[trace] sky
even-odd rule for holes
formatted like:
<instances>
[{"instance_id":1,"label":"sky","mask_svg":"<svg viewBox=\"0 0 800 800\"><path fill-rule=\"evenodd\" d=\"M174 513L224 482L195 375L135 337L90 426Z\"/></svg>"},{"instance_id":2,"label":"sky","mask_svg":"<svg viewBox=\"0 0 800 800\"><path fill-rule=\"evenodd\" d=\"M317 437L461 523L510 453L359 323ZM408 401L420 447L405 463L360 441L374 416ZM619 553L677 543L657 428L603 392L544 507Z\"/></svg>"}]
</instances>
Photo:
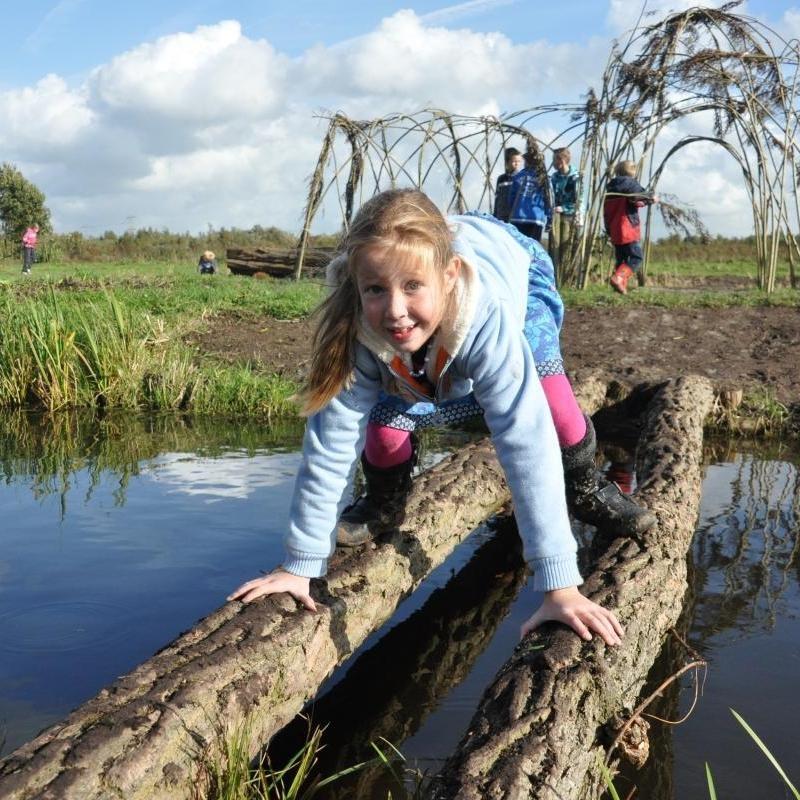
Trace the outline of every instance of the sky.
<instances>
[{"instance_id":1,"label":"sky","mask_svg":"<svg viewBox=\"0 0 800 800\"><path fill-rule=\"evenodd\" d=\"M598 86L612 41L637 21L641 0L467 0L450 4L435 0L324 2L317 0L45 0L0 0L5 35L0 57L0 160L13 163L45 193L56 231L78 230L87 235L144 227L196 233L210 227L276 226L296 233L301 226L308 181L316 162L327 123L319 115L339 110L358 120L434 106L462 114L501 114L545 103L578 102L589 86ZM743 186L730 159L700 144L675 157L659 188L694 206L714 233L745 236L753 230ZM786 0L750 0L738 11L761 19L787 37L800 35L800 5ZM658 14L697 5L698 0L649 0L647 8ZM320 217L316 230L335 230L339 221L333 213Z\"/></svg>"}]
</instances>

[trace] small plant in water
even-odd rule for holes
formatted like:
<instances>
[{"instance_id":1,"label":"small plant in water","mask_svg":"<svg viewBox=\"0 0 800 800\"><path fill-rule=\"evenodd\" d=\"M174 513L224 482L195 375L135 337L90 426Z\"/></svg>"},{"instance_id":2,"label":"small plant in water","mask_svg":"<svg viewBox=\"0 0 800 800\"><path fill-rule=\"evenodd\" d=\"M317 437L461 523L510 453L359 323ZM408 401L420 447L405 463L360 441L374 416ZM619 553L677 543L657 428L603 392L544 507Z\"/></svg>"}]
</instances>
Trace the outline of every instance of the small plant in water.
<instances>
[{"instance_id":1,"label":"small plant in water","mask_svg":"<svg viewBox=\"0 0 800 800\"><path fill-rule=\"evenodd\" d=\"M309 800L320 796L320 791L344 777L368 768L381 767L390 775L397 788L398 795L388 791L387 800L417 800L422 797L423 774L405 767L398 767L406 761L402 753L387 740L381 740L381 745L370 743L376 755L369 760L350 766L326 778L314 773L319 753L324 747L322 740L325 728L318 726L312 729L309 721L307 739L300 749L280 768L273 767L265 753L254 760L249 755L253 748L253 720L249 718L233 730L221 730L216 754L204 753L199 759L197 772L191 790L191 800ZM414 788L407 788L410 782Z\"/></svg>"},{"instance_id":2,"label":"small plant in water","mask_svg":"<svg viewBox=\"0 0 800 800\"><path fill-rule=\"evenodd\" d=\"M766 745L751 727L734 709L730 709L731 713L762 751L781 777L790 791L795 800L800 800L800 792L793 784L782 767ZM600 770L611 800L620 800L609 769L599 760ZM705 762L705 770L710 800L717 800L717 795L709 763Z\"/></svg>"}]
</instances>

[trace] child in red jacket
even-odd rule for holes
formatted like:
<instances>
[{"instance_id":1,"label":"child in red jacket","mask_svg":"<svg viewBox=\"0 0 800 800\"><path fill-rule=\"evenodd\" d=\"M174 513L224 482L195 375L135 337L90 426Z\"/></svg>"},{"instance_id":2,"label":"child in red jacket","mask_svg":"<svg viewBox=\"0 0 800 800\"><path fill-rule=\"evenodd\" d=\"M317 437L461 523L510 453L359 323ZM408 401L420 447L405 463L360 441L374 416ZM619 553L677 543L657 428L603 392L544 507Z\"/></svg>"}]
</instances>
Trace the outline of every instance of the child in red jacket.
<instances>
[{"instance_id":1,"label":"child in red jacket","mask_svg":"<svg viewBox=\"0 0 800 800\"><path fill-rule=\"evenodd\" d=\"M632 275L640 270L643 262L643 254L640 242L641 237L638 208L658 202L658 198L639 184L635 178L636 166L633 161L626 160L618 163L615 170L615 177L609 182L604 203L604 218L605 228L615 248L616 269L610 280L612 288L622 294L627 294L627 284Z\"/></svg>"}]
</instances>

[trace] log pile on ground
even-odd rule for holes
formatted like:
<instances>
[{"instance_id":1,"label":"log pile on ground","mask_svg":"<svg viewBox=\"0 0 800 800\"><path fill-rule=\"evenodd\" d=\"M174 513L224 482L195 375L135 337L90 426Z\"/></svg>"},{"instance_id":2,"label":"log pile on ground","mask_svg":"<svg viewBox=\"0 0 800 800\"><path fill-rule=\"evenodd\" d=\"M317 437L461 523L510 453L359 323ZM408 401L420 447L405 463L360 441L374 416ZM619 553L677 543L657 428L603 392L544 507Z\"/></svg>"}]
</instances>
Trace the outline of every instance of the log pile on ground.
<instances>
[{"instance_id":1,"label":"log pile on ground","mask_svg":"<svg viewBox=\"0 0 800 800\"><path fill-rule=\"evenodd\" d=\"M0 762L0 796L9 800L125 797L130 800L180 797L192 782L199 754L214 756L221 726L230 730L248 719L256 742L266 742L300 711L335 667L343 662L477 525L509 501L508 491L490 443L486 439L459 451L416 479L401 529L372 546L333 560L328 578L312 586L320 613L310 615L284 594L247 605L228 603L153 657ZM490 691L482 708L506 707L487 728L478 722L442 785L464 785L467 797L583 797L594 764L599 728L632 704L680 606L685 577L683 559L691 537L700 487L699 467L702 421L712 393L706 382L691 379L672 385L655 400L643 438L642 493L659 517L659 528L644 541L616 540L586 585L595 598L618 610L629 633L624 646L609 654L598 641L583 645L571 632L550 631L546 653L535 655L523 647L509 669L496 685L507 686L499 695ZM605 384L589 380L578 392L585 410L591 414L605 398ZM522 780L531 794L497 794L500 786ZM517 736L534 725L535 737L530 747ZM563 780L564 794L545 794L547 785ZM491 791L475 795L473 787L490 787ZM522 747L529 757L511 758ZM498 748L494 735L507 744Z\"/></svg>"},{"instance_id":2,"label":"log pile on ground","mask_svg":"<svg viewBox=\"0 0 800 800\"><path fill-rule=\"evenodd\" d=\"M298 249L262 248L250 249L230 248L226 250L226 262L229 270L234 274L252 276L260 274L276 277L292 277L295 273L298 255ZM322 275L335 250L318 248L307 250L304 255L303 266L303 274L307 277L316 277Z\"/></svg>"}]
</instances>

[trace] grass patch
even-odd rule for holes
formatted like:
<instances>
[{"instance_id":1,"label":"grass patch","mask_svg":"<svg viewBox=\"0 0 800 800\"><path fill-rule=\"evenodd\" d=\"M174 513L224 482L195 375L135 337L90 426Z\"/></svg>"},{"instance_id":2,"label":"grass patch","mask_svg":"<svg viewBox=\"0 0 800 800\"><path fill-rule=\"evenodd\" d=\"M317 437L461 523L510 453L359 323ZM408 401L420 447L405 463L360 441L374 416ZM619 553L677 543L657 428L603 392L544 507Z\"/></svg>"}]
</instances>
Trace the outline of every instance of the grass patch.
<instances>
[{"instance_id":1,"label":"grass patch","mask_svg":"<svg viewBox=\"0 0 800 800\"><path fill-rule=\"evenodd\" d=\"M421 800L422 794L422 775L404 768L405 757L389 742L371 743L375 755L369 759L346 768L330 776L320 776L317 771L318 754L324 746L322 742L324 728L309 728L306 740L300 749L283 765L274 767L263 752L254 762L249 755L258 745L254 740L252 720L246 719L242 724L232 729L221 727L215 753L207 752L200 757L191 787L191 800L309 800L325 797L322 790L348 776L369 769L380 768L390 777L393 787L387 792L387 799ZM411 777L412 789L407 787L406 777Z\"/></svg>"},{"instance_id":2,"label":"grass patch","mask_svg":"<svg viewBox=\"0 0 800 800\"><path fill-rule=\"evenodd\" d=\"M758 735L746 721L733 709L729 709L736 720L748 734L775 769L795 799L800 800L800 792L791 781L783 768L778 761ZM619 800L619 794L613 782L613 777L610 771L600 759L598 763L602 778L607 790L608 796L611 800ZM705 762L705 769L706 779L710 800L716 800L717 796L712 774L709 764Z\"/></svg>"},{"instance_id":3,"label":"grass patch","mask_svg":"<svg viewBox=\"0 0 800 800\"><path fill-rule=\"evenodd\" d=\"M768 388L757 388L745 391L722 392L716 399L714 408L707 424L707 430L714 433L772 435L779 433L800 433L800 421L797 417L798 409L789 407L777 400L773 391Z\"/></svg>"},{"instance_id":4,"label":"grass patch","mask_svg":"<svg viewBox=\"0 0 800 800\"><path fill-rule=\"evenodd\" d=\"M211 358L202 359L184 343L188 334L216 315L239 314L268 319L304 319L318 304L324 291L320 281L256 280L239 276L199 276L194 265L171 261L53 262L35 265L33 277L22 278L17 262L7 260L0 265L0 312L4 320L4 335L0 343L0 405L36 405L52 410L72 406L94 406L139 409L189 410L214 414L252 414L269 418L297 413L291 398L298 387L281 377L238 366L223 365ZM567 306L694 308L721 308L739 306L800 306L800 292L783 288L768 296L754 288L731 291L672 289L652 284L623 297L596 283L583 291L568 289L562 291ZM688 264L687 271L710 275L718 264L699 261ZM776 418L774 411L757 410L758 417L768 420ZM753 265L734 261L733 268L741 272ZM662 269L655 261L652 270Z\"/></svg>"},{"instance_id":5,"label":"grass patch","mask_svg":"<svg viewBox=\"0 0 800 800\"><path fill-rule=\"evenodd\" d=\"M678 289L656 286L648 286L635 289L625 296L612 291L606 284L593 284L582 290L563 288L559 289L567 307L620 307L643 306L669 308L711 308L780 306L787 307L800 307L800 292L792 289L779 289L769 295L755 288L720 291L711 289Z\"/></svg>"},{"instance_id":6,"label":"grass patch","mask_svg":"<svg viewBox=\"0 0 800 800\"><path fill-rule=\"evenodd\" d=\"M166 410L186 410L216 414L252 414L268 418L296 413L290 398L297 386L278 376L258 373L239 366L229 367L211 363L198 364L194 353L184 342L185 334L209 315L233 311L282 319L304 317L317 304L321 288L317 284L241 279L210 281L198 278L164 279L136 284L123 280L114 284L113 292L101 282L63 286L46 281L34 281L21 286L0 288L0 312L4 320L4 335L0 340L0 404L16 406L28 404L51 410L80 406L91 407Z\"/></svg>"}]
</instances>

